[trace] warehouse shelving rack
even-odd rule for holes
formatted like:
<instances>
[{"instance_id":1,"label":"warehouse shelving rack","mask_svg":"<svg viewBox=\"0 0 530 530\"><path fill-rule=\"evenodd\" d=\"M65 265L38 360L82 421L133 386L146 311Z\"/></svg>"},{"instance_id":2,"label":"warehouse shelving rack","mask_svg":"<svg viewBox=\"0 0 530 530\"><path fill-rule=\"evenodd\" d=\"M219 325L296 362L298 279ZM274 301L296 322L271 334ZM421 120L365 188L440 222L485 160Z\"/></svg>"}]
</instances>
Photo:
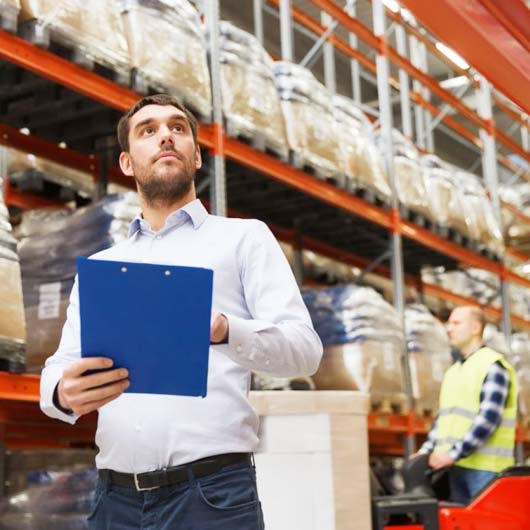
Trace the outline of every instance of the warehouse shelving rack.
<instances>
[{"instance_id":1,"label":"warehouse shelving rack","mask_svg":"<svg viewBox=\"0 0 530 530\"><path fill-rule=\"evenodd\" d=\"M227 210L227 196L230 209L260 218L269 223L279 238L363 268L370 267L387 248L389 236L393 240L392 266L376 265L373 271L394 278L394 299L399 311L403 310L403 288L406 283L423 289L424 293L457 303L476 303L432 285L422 285L417 276L422 263L429 262L453 267L460 264L482 268L498 275L506 286L508 281L530 288L530 281L514 273L499 260L471 250L433 233L402 217L396 201L390 209L363 200L299 170L224 134L220 109L220 94L216 56L218 52L214 29L211 36L214 107L213 123L200 125L199 142L211 156L210 204L214 213L224 214ZM507 147L529 161L528 152L495 127L490 118L477 115L401 54L389 47L384 35L387 30L381 0L374 0L374 34L330 0L308 0L344 27L373 47L378 53L375 63L360 53L351 43L342 40L287 0L267 0L268 4L278 7L281 21L283 58L293 57L289 42L294 20L320 36L325 35L322 44L332 46L378 76L382 106L379 121L387 136L391 128L389 105L390 87L407 92L408 80L402 73L422 82L423 89L409 92L407 98L402 98L403 107L423 108L472 144L488 149L490 166L493 135ZM55 104L60 109L59 87L79 96L78 102L87 103L90 111L111 121L138 99L139 95L128 89L6 32L0 31L0 56L15 74L24 72L24 79L46 88L43 105ZM8 444L16 440L18 431L25 443L45 444L47 439L53 443L64 436L65 443L90 440L93 418L81 423L79 436L67 425L67 433L53 421L35 416L37 389L34 376L7 374L0 382L3 424L15 426L7 438ZM106 178L127 186L132 184L115 168L108 168L102 156L87 148L87 142L94 146L94 137L80 139L74 149L59 148L57 134L26 135L19 132L20 121L14 119L0 126L0 144L32 153L89 173L104 189ZM429 420L416 417L412 412L401 416L374 414L370 416L370 427L375 446L392 453L406 441L408 451L412 449L414 437L425 433ZM456 109L474 126L485 132L481 138L429 101L424 92L425 88ZM50 204L49 200L24 194L13 188L7 188L6 201L24 208ZM530 322L509 314L509 307L506 303L503 310L488 307L488 316L504 321L505 331L512 325L530 330ZM23 426L26 416L44 425L43 437L31 435ZM218 1L207 2L206 20L215 29L219 16ZM528 121L497 97L495 101L523 127L528 127ZM388 75L388 59L401 68L399 81ZM495 158L513 172L517 169L509 159L494 152L493 167ZM407 24L407 30L426 46L430 43L417 29ZM264 8L262 0L254 0L255 14ZM527 257L510 248L509 254L523 260ZM520 430L519 441L527 439L525 432ZM15 89L32 91L22 83ZM486 93L490 89L482 78L482 87ZM45 125L29 128L44 131ZM392 175L392 162L390 156L387 161ZM257 23L256 34L264 34ZM515 211L514 215L525 218L522 213ZM225 167L231 178L225 179ZM371 235L363 238L360 232ZM503 289L505 302L508 293ZM410 122L406 128L412 131Z\"/></svg>"}]
</instances>

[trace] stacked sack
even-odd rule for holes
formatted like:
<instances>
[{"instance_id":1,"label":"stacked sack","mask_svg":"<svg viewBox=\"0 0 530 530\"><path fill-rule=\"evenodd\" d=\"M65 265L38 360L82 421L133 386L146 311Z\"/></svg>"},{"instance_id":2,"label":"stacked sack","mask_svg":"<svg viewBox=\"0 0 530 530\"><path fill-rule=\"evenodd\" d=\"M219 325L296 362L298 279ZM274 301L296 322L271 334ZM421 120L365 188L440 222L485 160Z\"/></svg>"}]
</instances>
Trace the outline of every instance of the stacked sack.
<instances>
[{"instance_id":1,"label":"stacked sack","mask_svg":"<svg viewBox=\"0 0 530 530\"><path fill-rule=\"evenodd\" d=\"M20 10L20 0L0 0L0 28L12 32L16 32L18 15Z\"/></svg>"},{"instance_id":2,"label":"stacked sack","mask_svg":"<svg viewBox=\"0 0 530 530\"><path fill-rule=\"evenodd\" d=\"M503 224L507 244L520 248L527 248L530 240L530 225L519 217L510 212L507 208L502 208ZM530 217L530 183L526 182L516 184L504 185L499 186L499 194L501 199L512 206L517 210Z\"/></svg>"},{"instance_id":3,"label":"stacked sack","mask_svg":"<svg viewBox=\"0 0 530 530\"><path fill-rule=\"evenodd\" d=\"M295 165L302 167L309 166L321 177L336 178L338 184L343 184L342 174L341 154L333 111L332 99L329 92L313 75L309 70L301 66L287 62L275 62L274 71L276 86L280 96L282 110L285 120L288 143L295 156Z\"/></svg>"},{"instance_id":4,"label":"stacked sack","mask_svg":"<svg viewBox=\"0 0 530 530\"><path fill-rule=\"evenodd\" d=\"M516 371L519 385L519 414L527 425L530 421L530 337L528 333L514 333L511 338L511 351L509 359Z\"/></svg>"},{"instance_id":5,"label":"stacked sack","mask_svg":"<svg viewBox=\"0 0 530 530\"><path fill-rule=\"evenodd\" d=\"M238 28L228 22L220 22L221 76L223 110L227 121L227 133L235 137L241 136L262 142L261 149L268 148L285 160L288 155L288 150L285 126L278 93L276 89L273 68L274 62L259 42L253 35Z\"/></svg>"},{"instance_id":6,"label":"stacked sack","mask_svg":"<svg viewBox=\"0 0 530 530\"><path fill-rule=\"evenodd\" d=\"M326 289L304 291L303 296L312 318L314 326L324 345L324 356L319 369L313 378L318 389L339 389L358 390L370 394L372 403L379 404L386 402L404 404L402 380L402 357L405 346L405 339L400 319L395 309L372 288L344 285Z\"/></svg>"},{"instance_id":7,"label":"stacked sack","mask_svg":"<svg viewBox=\"0 0 530 530\"><path fill-rule=\"evenodd\" d=\"M19 239L18 250L21 264L27 329L27 364L30 371L40 371L45 359L55 352L58 345L68 303L76 272L76 257L81 256L88 256L121 241L127 237L129 223L139 211L137 195L133 192L121 195L108 196L98 203L75 211L61 210L34 210L25 212L17 233Z\"/></svg>"},{"instance_id":8,"label":"stacked sack","mask_svg":"<svg viewBox=\"0 0 530 530\"><path fill-rule=\"evenodd\" d=\"M37 36L41 35L43 45L48 46L50 34L56 40L69 47L79 51L87 58L104 65L127 76L129 70L127 45L118 2L109 2L105 0L92 0L88 2L81 2L77 0L21 0L21 21L34 24Z\"/></svg>"},{"instance_id":9,"label":"stacked sack","mask_svg":"<svg viewBox=\"0 0 530 530\"><path fill-rule=\"evenodd\" d=\"M389 200L391 196L391 191L382 156L375 143L370 121L351 99L334 94L332 101L334 115L339 142L344 173L350 188L362 187L374 191L382 200Z\"/></svg>"},{"instance_id":10,"label":"stacked sack","mask_svg":"<svg viewBox=\"0 0 530 530\"><path fill-rule=\"evenodd\" d=\"M413 388L413 394L420 409L433 412L438 408L440 386L445 372L452 363L451 350L447 334L444 325L430 313L426 306L419 304L411 304L406 307L405 314L405 326Z\"/></svg>"},{"instance_id":11,"label":"stacked sack","mask_svg":"<svg viewBox=\"0 0 530 530\"><path fill-rule=\"evenodd\" d=\"M211 113L211 103L210 80L207 59L207 48L201 21L195 8L186 0L122 0L115 4L121 4L123 24L131 66L142 81L158 90L174 94L205 118L209 118Z\"/></svg>"},{"instance_id":12,"label":"stacked sack","mask_svg":"<svg viewBox=\"0 0 530 530\"><path fill-rule=\"evenodd\" d=\"M19 260L16 250L17 240L13 237L8 210L3 200L4 195L3 180L0 175L0 370L25 371L25 341L26 337L21 277Z\"/></svg>"}]
</instances>

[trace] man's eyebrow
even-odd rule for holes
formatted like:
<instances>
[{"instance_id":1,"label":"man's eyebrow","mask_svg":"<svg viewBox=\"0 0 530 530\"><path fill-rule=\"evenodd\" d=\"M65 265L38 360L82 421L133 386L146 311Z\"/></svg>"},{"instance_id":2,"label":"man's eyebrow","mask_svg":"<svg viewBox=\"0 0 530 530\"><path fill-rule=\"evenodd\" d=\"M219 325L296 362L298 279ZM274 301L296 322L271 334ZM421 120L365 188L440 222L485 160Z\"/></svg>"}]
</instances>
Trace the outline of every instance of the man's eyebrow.
<instances>
[{"instance_id":1,"label":"man's eyebrow","mask_svg":"<svg viewBox=\"0 0 530 530\"><path fill-rule=\"evenodd\" d=\"M134 127L134 131L136 131L145 126L152 123L157 121L156 119L152 118L147 118L137 123ZM187 118L185 116L178 114L174 114L174 115L169 116L168 121L180 121L187 124L188 122Z\"/></svg>"}]
</instances>

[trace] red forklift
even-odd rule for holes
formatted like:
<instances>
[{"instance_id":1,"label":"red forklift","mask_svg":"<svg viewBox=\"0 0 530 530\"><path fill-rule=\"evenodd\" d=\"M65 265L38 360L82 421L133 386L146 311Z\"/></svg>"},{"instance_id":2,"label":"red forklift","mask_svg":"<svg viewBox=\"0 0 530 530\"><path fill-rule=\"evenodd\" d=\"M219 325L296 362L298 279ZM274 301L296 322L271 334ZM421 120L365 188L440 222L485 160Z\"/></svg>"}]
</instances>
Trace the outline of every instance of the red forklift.
<instances>
[{"instance_id":1,"label":"red forklift","mask_svg":"<svg viewBox=\"0 0 530 530\"><path fill-rule=\"evenodd\" d=\"M448 497L448 488L447 473L443 471L435 473L428 467L428 455L421 455L405 463L403 470L403 477L405 485L405 494L372 497L373 530L530 530L530 466L514 466L503 471L466 505L441 500Z\"/></svg>"}]
</instances>

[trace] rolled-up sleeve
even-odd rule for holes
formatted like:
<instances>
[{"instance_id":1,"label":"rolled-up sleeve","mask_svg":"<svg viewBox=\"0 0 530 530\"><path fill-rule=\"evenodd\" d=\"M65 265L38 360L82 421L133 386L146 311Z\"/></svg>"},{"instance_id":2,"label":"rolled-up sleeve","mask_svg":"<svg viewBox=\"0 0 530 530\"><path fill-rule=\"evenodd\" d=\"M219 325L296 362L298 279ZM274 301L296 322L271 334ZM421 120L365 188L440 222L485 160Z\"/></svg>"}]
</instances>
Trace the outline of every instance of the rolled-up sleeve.
<instances>
[{"instance_id":1,"label":"rolled-up sleeve","mask_svg":"<svg viewBox=\"0 0 530 530\"><path fill-rule=\"evenodd\" d=\"M63 327L62 334L59 346L55 354L47 359L41 375L40 392L40 406L42 411L49 416L73 424L77 421L79 415L64 413L55 406L54 399L54 392L62 376L64 369L72 363L78 360L81 356L80 335L80 323L77 279L76 278L70 297L70 303L67 310L67 317Z\"/></svg>"},{"instance_id":2,"label":"rolled-up sleeve","mask_svg":"<svg viewBox=\"0 0 530 530\"><path fill-rule=\"evenodd\" d=\"M229 339L227 351L228 356L237 363L256 371L264 372L279 377L292 377L314 374L318 368L323 352L321 341L314 329L310 317L291 269L278 243L266 225L259 221L254 221L251 228L247 233L239 255L241 277L245 300L252 319L244 319L231 315L226 315L229 323Z\"/></svg>"}]
</instances>

